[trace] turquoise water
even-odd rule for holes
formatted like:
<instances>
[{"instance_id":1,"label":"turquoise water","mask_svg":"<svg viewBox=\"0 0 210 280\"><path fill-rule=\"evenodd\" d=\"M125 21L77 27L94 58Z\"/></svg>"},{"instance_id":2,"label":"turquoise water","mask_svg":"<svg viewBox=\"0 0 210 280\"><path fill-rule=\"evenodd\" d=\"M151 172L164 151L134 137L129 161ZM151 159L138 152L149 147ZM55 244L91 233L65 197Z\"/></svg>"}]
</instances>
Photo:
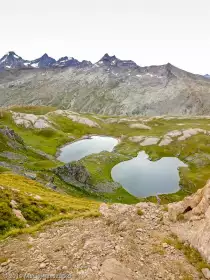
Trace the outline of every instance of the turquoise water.
<instances>
[{"instance_id":1,"label":"turquoise water","mask_svg":"<svg viewBox=\"0 0 210 280\"><path fill-rule=\"evenodd\" d=\"M79 160L84 157L90 155L90 154L99 153L103 151L107 151L111 152L118 143L118 140L114 138L110 137L102 136L91 136L91 138L85 139L80 140L72 143L65 146L60 150L60 154L57 159L65 163L69 163L70 162Z\"/></svg>"},{"instance_id":2,"label":"turquoise water","mask_svg":"<svg viewBox=\"0 0 210 280\"><path fill-rule=\"evenodd\" d=\"M147 154L143 151L138 154L138 156L128 161L122 162L113 167L111 173L113 180L119 183L130 193L137 197L146 197L161 194L175 193L180 189L179 182L180 178L178 168L181 167L186 167L187 165L175 157L164 157L157 161L150 161Z\"/></svg>"}]
</instances>

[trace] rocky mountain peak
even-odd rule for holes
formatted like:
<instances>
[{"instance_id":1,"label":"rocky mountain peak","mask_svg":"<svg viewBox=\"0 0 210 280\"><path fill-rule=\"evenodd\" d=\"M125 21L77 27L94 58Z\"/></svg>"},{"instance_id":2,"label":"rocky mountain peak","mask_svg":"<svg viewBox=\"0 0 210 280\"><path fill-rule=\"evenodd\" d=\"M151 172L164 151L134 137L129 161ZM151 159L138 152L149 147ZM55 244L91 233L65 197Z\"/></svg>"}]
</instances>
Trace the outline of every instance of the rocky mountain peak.
<instances>
[{"instance_id":1,"label":"rocky mountain peak","mask_svg":"<svg viewBox=\"0 0 210 280\"><path fill-rule=\"evenodd\" d=\"M81 63L79 61L72 57L65 56L63 57L62 57L59 59L57 61L54 65L56 67L66 67L77 66Z\"/></svg>"},{"instance_id":2,"label":"rocky mountain peak","mask_svg":"<svg viewBox=\"0 0 210 280\"><path fill-rule=\"evenodd\" d=\"M23 59L19 56L13 51L9 51L8 53L3 56L0 60L0 68L18 68L23 66L23 61L24 63Z\"/></svg>"},{"instance_id":3,"label":"rocky mountain peak","mask_svg":"<svg viewBox=\"0 0 210 280\"><path fill-rule=\"evenodd\" d=\"M48 68L53 65L56 61L55 59L50 57L45 53L44 55L39 58L32 61L31 61L30 65L34 68Z\"/></svg>"},{"instance_id":4,"label":"rocky mountain peak","mask_svg":"<svg viewBox=\"0 0 210 280\"><path fill-rule=\"evenodd\" d=\"M125 68L134 68L139 66L134 62L131 60L124 60L118 59L115 55L111 56L107 53L96 63L96 65L101 66L114 67Z\"/></svg>"},{"instance_id":5,"label":"rocky mountain peak","mask_svg":"<svg viewBox=\"0 0 210 280\"><path fill-rule=\"evenodd\" d=\"M104 66L116 65L116 64L118 60L115 55L113 56L111 56L107 53L95 64L100 65L106 65Z\"/></svg>"}]
</instances>

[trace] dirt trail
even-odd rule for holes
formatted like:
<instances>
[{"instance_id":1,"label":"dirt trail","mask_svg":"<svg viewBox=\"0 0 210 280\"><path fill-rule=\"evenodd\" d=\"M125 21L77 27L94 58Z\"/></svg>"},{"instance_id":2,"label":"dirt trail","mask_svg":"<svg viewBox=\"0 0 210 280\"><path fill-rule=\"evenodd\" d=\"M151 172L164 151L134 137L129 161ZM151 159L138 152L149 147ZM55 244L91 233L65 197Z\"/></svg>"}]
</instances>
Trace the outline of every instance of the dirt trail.
<instances>
[{"instance_id":1,"label":"dirt trail","mask_svg":"<svg viewBox=\"0 0 210 280\"><path fill-rule=\"evenodd\" d=\"M31 279L49 279L49 274L52 274L51 279L60 277L63 279L94 280L151 280L155 279L174 280L181 279L185 280L194 279L204 279L188 261L185 257L182 252L169 245L164 242L164 238L170 235L170 225L164 224L162 220L164 212L161 206L150 203L141 203L134 206L116 204L109 207L105 204L101 205L102 216L98 218L81 219L69 221L64 221L51 225L42 232L36 234L35 236L23 235L16 238L10 238L0 244L0 258L9 258L0 265L0 279L24 279L24 275Z\"/></svg>"}]
</instances>

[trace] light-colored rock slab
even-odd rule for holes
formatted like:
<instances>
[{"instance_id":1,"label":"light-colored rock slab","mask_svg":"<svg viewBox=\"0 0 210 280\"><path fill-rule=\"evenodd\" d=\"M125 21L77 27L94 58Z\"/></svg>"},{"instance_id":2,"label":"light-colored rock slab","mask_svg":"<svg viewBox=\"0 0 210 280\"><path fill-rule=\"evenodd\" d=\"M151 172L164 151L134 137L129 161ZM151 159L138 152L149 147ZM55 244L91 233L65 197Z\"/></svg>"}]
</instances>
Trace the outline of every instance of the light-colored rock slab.
<instances>
[{"instance_id":1,"label":"light-colored rock slab","mask_svg":"<svg viewBox=\"0 0 210 280\"><path fill-rule=\"evenodd\" d=\"M145 138L143 142L140 143L141 146L143 146L156 145L160 139L157 137L148 137L146 138Z\"/></svg>"},{"instance_id":2,"label":"light-colored rock slab","mask_svg":"<svg viewBox=\"0 0 210 280\"><path fill-rule=\"evenodd\" d=\"M171 137L167 136L165 136L161 141L159 144L159 146L166 146L170 144L173 140Z\"/></svg>"},{"instance_id":3,"label":"light-colored rock slab","mask_svg":"<svg viewBox=\"0 0 210 280\"><path fill-rule=\"evenodd\" d=\"M200 133L202 133L206 134L207 132L208 131L198 128L189 128L191 129L184 130L182 131L183 135L178 138L179 141L183 141L191 137L192 136L196 135Z\"/></svg>"},{"instance_id":4,"label":"light-colored rock slab","mask_svg":"<svg viewBox=\"0 0 210 280\"><path fill-rule=\"evenodd\" d=\"M134 124L130 124L129 127L135 129L135 128L138 129L150 130L152 128L144 124L138 123L132 123Z\"/></svg>"},{"instance_id":5,"label":"light-colored rock slab","mask_svg":"<svg viewBox=\"0 0 210 280\"><path fill-rule=\"evenodd\" d=\"M129 140L130 141L135 143L139 143L145 139L145 136L133 136L128 138Z\"/></svg>"},{"instance_id":6,"label":"light-colored rock slab","mask_svg":"<svg viewBox=\"0 0 210 280\"><path fill-rule=\"evenodd\" d=\"M38 116L31 114L20 113L12 112L12 117L16 125L20 125L25 127L26 128L30 128L43 129L52 127L51 123L46 116L42 116L40 115Z\"/></svg>"},{"instance_id":7,"label":"light-colored rock slab","mask_svg":"<svg viewBox=\"0 0 210 280\"><path fill-rule=\"evenodd\" d=\"M86 125L90 127L100 127L98 123L85 117L81 116L77 113L71 112L73 111L63 110L57 110L52 113L55 114L56 114L64 116L70 119L74 122L80 123Z\"/></svg>"},{"instance_id":8,"label":"light-colored rock slab","mask_svg":"<svg viewBox=\"0 0 210 280\"><path fill-rule=\"evenodd\" d=\"M173 137L177 137L181 135L182 135L182 131L176 130L172 131L171 131L166 134L166 136Z\"/></svg>"}]
</instances>

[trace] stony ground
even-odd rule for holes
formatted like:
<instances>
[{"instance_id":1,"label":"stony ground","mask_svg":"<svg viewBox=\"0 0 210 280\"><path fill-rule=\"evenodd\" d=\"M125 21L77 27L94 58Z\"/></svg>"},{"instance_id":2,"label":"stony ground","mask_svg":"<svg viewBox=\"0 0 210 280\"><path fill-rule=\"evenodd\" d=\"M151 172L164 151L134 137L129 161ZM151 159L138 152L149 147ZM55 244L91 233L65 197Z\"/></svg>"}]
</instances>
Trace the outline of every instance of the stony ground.
<instances>
[{"instance_id":1,"label":"stony ground","mask_svg":"<svg viewBox=\"0 0 210 280\"><path fill-rule=\"evenodd\" d=\"M24 275L31 279L37 279L41 275L42 279L49 279L49 274L53 274L51 279L61 276L71 279L86 280L152 280L158 279L171 280L182 279L186 280L193 279L204 279L202 275L190 264L181 251L177 250L172 246L165 243L165 238L171 234L169 222L163 218L165 212L162 207L151 203L140 203L135 206L116 204L109 206L102 204L100 210L102 214L99 218L80 219L69 221L64 221L51 225L43 231L32 235L24 235L4 241L0 243L0 279L24 279Z\"/></svg>"}]
</instances>

